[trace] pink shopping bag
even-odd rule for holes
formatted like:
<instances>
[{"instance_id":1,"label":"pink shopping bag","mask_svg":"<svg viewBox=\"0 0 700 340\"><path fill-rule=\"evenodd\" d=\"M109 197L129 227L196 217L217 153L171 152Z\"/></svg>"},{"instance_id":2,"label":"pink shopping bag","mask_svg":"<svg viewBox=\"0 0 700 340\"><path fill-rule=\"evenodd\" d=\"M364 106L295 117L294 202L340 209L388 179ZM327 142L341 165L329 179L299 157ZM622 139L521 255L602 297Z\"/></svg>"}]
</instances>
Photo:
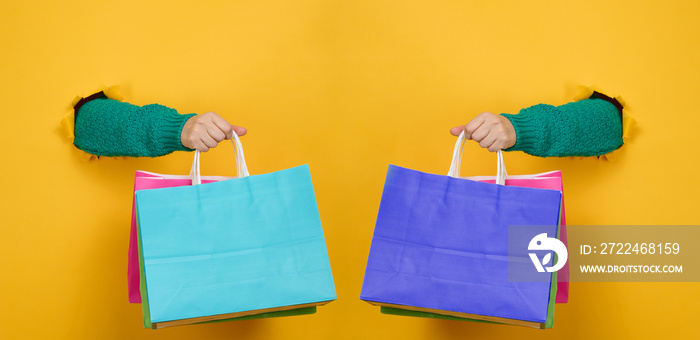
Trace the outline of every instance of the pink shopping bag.
<instances>
[{"instance_id":1,"label":"pink shopping bag","mask_svg":"<svg viewBox=\"0 0 700 340\"><path fill-rule=\"evenodd\" d=\"M130 303L142 303L139 286L140 282L139 262L138 253L136 211L134 203L132 201L132 212L130 238L128 254L128 290ZM192 177L185 175L166 175L143 171L137 171L135 175L134 193L139 190L186 186L192 185ZM209 183L229 179L232 177L208 176L201 176L201 183Z\"/></svg>"},{"instance_id":2,"label":"pink shopping bag","mask_svg":"<svg viewBox=\"0 0 700 340\"><path fill-rule=\"evenodd\" d=\"M561 171L553 171L549 172L531 175L508 176L505 182L505 186L512 186L558 190L562 192L561 222L560 231L560 240L568 247L564 204L563 195L563 187ZM567 262L562 269L557 272L557 286L556 303L568 303L569 291L569 264ZM496 183L495 177L491 178L481 177L463 177L489 183Z\"/></svg>"}]
</instances>

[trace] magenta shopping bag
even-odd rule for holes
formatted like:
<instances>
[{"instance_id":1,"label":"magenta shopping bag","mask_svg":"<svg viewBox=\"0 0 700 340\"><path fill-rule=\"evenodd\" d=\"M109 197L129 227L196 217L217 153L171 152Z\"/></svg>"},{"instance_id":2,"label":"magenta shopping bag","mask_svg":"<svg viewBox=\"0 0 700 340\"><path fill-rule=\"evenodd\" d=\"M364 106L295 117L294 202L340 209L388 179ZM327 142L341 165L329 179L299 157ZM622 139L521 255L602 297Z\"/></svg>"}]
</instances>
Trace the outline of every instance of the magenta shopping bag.
<instances>
[{"instance_id":1,"label":"magenta shopping bag","mask_svg":"<svg viewBox=\"0 0 700 340\"><path fill-rule=\"evenodd\" d=\"M531 175L523 175L507 176L505 183L506 186L513 186L557 190L562 192L561 220L560 231L560 239L568 248L563 191L563 185L561 171L552 171ZM567 262L562 269L557 272L557 286L556 303L568 303L569 295L569 264ZM496 177L492 176L475 176L471 177L459 177L489 183L496 183Z\"/></svg>"},{"instance_id":2,"label":"magenta shopping bag","mask_svg":"<svg viewBox=\"0 0 700 340\"><path fill-rule=\"evenodd\" d=\"M136 208L132 201L132 212L130 238L128 254L128 281L129 303L142 303L139 286L140 280L137 235L137 229ZM134 193L139 190L187 186L193 185L191 176L183 175L170 175L160 174L144 171L137 171L135 176L134 189ZM229 179L232 177L208 176L202 176L202 183L209 183ZM238 174L239 177L243 175Z\"/></svg>"}]
</instances>

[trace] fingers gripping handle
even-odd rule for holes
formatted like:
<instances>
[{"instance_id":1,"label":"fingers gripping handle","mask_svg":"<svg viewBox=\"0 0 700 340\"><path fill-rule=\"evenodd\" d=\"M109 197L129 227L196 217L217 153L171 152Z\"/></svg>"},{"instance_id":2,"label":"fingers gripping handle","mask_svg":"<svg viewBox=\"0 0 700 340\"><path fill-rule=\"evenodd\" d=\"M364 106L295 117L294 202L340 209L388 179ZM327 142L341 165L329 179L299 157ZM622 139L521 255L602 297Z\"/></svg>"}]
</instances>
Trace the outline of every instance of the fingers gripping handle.
<instances>
[{"instance_id":1,"label":"fingers gripping handle","mask_svg":"<svg viewBox=\"0 0 700 340\"><path fill-rule=\"evenodd\" d=\"M464 130L459 136L455 144L452 159L451 165L447 176L459 178L461 173L461 163L464 145L466 138ZM505 185L505 181L507 174L503 158L502 151L498 149L497 154L497 170L496 183L498 184Z\"/></svg>"},{"instance_id":2,"label":"fingers gripping handle","mask_svg":"<svg viewBox=\"0 0 700 340\"><path fill-rule=\"evenodd\" d=\"M234 131L231 141L236 153L236 158L237 178L246 177L250 175L246 164L243 150L242 145L239 138ZM194 158L190 174L190 176L192 179L192 185L201 184L200 163L201 152L199 150L195 150Z\"/></svg>"}]
</instances>

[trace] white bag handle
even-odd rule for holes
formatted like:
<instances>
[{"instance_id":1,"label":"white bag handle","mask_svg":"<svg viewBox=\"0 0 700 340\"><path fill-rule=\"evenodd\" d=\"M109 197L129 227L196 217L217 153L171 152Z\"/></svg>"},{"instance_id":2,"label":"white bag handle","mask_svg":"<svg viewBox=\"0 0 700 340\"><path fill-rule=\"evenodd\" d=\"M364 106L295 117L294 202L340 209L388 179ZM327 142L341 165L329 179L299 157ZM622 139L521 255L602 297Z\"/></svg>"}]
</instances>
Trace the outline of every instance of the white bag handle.
<instances>
[{"instance_id":1,"label":"white bag handle","mask_svg":"<svg viewBox=\"0 0 700 340\"><path fill-rule=\"evenodd\" d=\"M465 133L466 132L462 131L457 140L454 149L450 169L448 173L448 176L456 178L460 178L461 168L461 163L464 144L466 140ZM497 167L496 184L505 185L505 181L507 174L503 158L502 151L498 149L497 154Z\"/></svg>"},{"instance_id":2,"label":"white bag handle","mask_svg":"<svg viewBox=\"0 0 700 340\"><path fill-rule=\"evenodd\" d=\"M235 132L233 132L233 138L230 140L236 152L236 159L237 177L239 178L246 177L250 175L246 164L244 154L241 143L239 138ZM201 184L200 163L200 154L201 154L199 150L195 150L194 159L191 170L190 175L192 181L192 185L196 185Z\"/></svg>"}]
</instances>

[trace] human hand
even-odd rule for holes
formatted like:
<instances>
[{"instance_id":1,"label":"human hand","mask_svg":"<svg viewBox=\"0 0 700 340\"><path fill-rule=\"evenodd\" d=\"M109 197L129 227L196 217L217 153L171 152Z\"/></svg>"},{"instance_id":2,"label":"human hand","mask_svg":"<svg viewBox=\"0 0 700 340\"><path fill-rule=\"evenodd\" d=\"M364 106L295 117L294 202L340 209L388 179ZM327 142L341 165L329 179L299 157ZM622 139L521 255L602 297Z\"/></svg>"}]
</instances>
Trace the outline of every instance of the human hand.
<instances>
[{"instance_id":1,"label":"human hand","mask_svg":"<svg viewBox=\"0 0 700 340\"><path fill-rule=\"evenodd\" d=\"M212 148L216 147L223 140L232 138L234 131L239 137L244 135L248 132L245 128L232 125L219 115L213 112L206 112L208 113L199 114L188 119L183 127L181 135L181 141L182 145L188 148L205 152Z\"/></svg>"},{"instance_id":2,"label":"human hand","mask_svg":"<svg viewBox=\"0 0 700 340\"><path fill-rule=\"evenodd\" d=\"M491 152L512 147L516 142L516 132L510 120L503 116L487 112L483 112L477 116L465 125L454 127L449 132L458 137L462 131L465 131L465 138L475 140L482 148L486 148Z\"/></svg>"}]
</instances>

